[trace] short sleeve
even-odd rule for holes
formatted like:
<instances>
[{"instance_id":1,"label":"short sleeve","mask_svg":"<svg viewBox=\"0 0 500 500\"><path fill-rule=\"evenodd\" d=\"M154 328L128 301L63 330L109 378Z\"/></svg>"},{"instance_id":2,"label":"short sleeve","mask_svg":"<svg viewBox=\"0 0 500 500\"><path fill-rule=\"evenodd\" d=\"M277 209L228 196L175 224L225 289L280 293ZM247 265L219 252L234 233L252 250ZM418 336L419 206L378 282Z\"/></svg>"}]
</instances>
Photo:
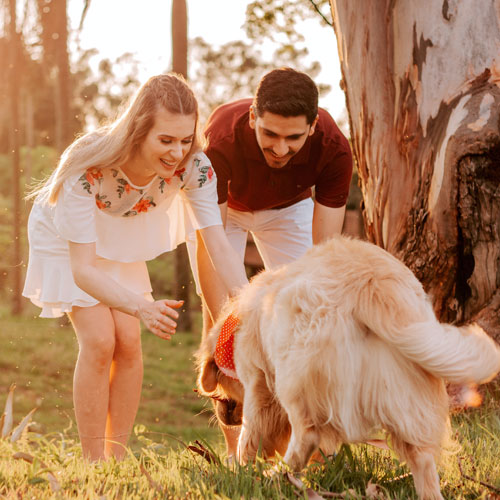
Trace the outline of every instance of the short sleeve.
<instances>
[{"instance_id":1,"label":"short sleeve","mask_svg":"<svg viewBox=\"0 0 500 500\"><path fill-rule=\"evenodd\" d=\"M187 169L181 190L182 195L185 199L188 214L192 220L194 229L199 229L210 226L217 225L221 225L222 221L217 201L217 177L208 157L203 153L198 153L193 156Z\"/></svg>"},{"instance_id":2,"label":"short sleeve","mask_svg":"<svg viewBox=\"0 0 500 500\"><path fill-rule=\"evenodd\" d=\"M54 215L54 224L58 233L63 239L77 243L91 243L97 241L97 236L95 219L96 205L95 198L92 191L93 187L89 182L84 175L71 178L64 182L57 200Z\"/></svg>"},{"instance_id":3,"label":"short sleeve","mask_svg":"<svg viewBox=\"0 0 500 500\"><path fill-rule=\"evenodd\" d=\"M218 203L222 204L228 201L228 188L231 177L231 171L223 154L214 147L212 148L209 147L206 152L207 156L209 157L217 177L217 183Z\"/></svg>"},{"instance_id":4,"label":"short sleeve","mask_svg":"<svg viewBox=\"0 0 500 500\"><path fill-rule=\"evenodd\" d=\"M328 153L329 157L320 175L317 180L315 188L315 198L317 202L328 207L337 208L345 205L348 197L353 167L352 154L348 144L337 144L328 148L324 148L326 154Z\"/></svg>"}]
</instances>

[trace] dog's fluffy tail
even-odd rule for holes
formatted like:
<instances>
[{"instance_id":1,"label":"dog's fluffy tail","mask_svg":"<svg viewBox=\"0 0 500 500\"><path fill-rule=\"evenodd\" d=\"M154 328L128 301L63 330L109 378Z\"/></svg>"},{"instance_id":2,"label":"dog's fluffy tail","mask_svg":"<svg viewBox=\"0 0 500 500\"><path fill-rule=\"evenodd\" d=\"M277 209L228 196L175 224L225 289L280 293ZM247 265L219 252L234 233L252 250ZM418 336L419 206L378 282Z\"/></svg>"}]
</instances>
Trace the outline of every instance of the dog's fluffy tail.
<instances>
[{"instance_id":1,"label":"dog's fluffy tail","mask_svg":"<svg viewBox=\"0 0 500 500\"><path fill-rule=\"evenodd\" d=\"M362 297L359 312L360 319L375 334L398 349L406 358L416 363L429 372L450 382L463 384L472 383L484 383L492 379L500 370L500 348L493 339L486 334L478 324L472 324L458 327L438 322L428 300L421 300L424 295L415 277L415 284L395 280L389 283L385 282L382 287L373 286L364 288L361 292ZM408 288L413 289L409 295Z\"/></svg>"}]
</instances>

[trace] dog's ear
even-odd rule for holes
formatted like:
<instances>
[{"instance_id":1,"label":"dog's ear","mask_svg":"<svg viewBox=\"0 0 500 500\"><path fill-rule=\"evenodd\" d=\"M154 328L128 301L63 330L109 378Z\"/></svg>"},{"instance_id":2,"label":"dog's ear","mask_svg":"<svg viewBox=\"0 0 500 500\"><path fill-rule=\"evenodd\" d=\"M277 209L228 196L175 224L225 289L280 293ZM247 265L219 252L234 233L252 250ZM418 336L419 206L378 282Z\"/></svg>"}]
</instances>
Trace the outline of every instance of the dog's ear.
<instances>
[{"instance_id":1,"label":"dog's ear","mask_svg":"<svg viewBox=\"0 0 500 500\"><path fill-rule=\"evenodd\" d=\"M204 359L201 365L200 372L198 379L198 384L204 392L208 393L212 393L216 389L217 385L217 373L218 369L213 356L208 358Z\"/></svg>"}]
</instances>

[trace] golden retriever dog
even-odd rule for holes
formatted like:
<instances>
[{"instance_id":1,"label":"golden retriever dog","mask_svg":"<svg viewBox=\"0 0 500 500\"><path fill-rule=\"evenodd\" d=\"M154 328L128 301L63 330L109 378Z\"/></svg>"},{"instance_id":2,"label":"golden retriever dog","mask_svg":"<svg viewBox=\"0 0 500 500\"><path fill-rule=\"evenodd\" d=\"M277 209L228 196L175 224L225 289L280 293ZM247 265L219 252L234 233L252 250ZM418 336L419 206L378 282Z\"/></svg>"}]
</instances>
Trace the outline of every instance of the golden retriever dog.
<instances>
[{"instance_id":1,"label":"golden retriever dog","mask_svg":"<svg viewBox=\"0 0 500 500\"><path fill-rule=\"evenodd\" d=\"M463 384L487 382L500 371L500 348L478 325L456 327L439 323L419 281L404 264L384 250L371 243L339 236L313 248L301 259L277 269L260 273L233 299L227 303L217 323L203 339L197 354L199 391L215 399L218 418L227 426L242 424L236 452L241 464L252 459L261 447L265 456L272 457L277 451L294 471L302 469L317 449L331 455L342 443L365 442L381 430L385 431L395 452L410 466L419 499L442 499L435 460L450 441L449 401L444 381ZM234 332L234 374L216 364L216 348L221 330L227 334L237 322Z\"/></svg>"}]
</instances>

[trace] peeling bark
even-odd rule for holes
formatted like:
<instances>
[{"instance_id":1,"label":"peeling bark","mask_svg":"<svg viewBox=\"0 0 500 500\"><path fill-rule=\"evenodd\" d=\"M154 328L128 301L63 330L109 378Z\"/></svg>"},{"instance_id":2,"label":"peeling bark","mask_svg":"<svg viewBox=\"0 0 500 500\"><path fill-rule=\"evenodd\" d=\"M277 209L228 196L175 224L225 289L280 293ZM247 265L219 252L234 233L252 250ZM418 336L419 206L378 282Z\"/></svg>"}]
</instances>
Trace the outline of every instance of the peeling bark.
<instances>
[{"instance_id":1,"label":"peeling bark","mask_svg":"<svg viewBox=\"0 0 500 500\"><path fill-rule=\"evenodd\" d=\"M476 320L500 342L500 58L500 0L421 0L417 2L399 2L388 0L375 2L331 0L354 151L357 160L364 202L363 215L367 237L404 261L415 273L431 296L438 317L444 321L460 323Z\"/></svg>"}]
</instances>

